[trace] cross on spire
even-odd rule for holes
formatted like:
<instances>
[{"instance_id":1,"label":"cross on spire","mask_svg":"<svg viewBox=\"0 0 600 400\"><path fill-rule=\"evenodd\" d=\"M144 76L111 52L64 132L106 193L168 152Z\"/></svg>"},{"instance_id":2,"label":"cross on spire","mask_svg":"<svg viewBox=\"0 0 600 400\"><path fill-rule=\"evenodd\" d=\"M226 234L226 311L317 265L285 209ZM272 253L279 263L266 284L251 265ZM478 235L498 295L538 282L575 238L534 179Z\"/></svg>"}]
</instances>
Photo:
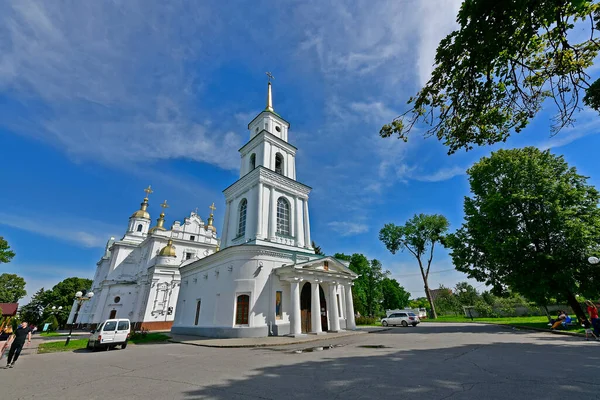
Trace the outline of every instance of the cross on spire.
<instances>
[{"instance_id":1,"label":"cross on spire","mask_svg":"<svg viewBox=\"0 0 600 400\"><path fill-rule=\"evenodd\" d=\"M216 207L214 205L214 201L211 206L208 208L211 209L211 216L214 212L215 209L216 211Z\"/></svg>"},{"instance_id":2,"label":"cross on spire","mask_svg":"<svg viewBox=\"0 0 600 400\"><path fill-rule=\"evenodd\" d=\"M146 189L144 189L145 194L146 192L146 198L148 198L149 194L153 193L153 189L152 191L151 186L150 184Z\"/></svg>"},{"instance_id":3,"label":"cross on spire","mask_svg":"<svg viewBox=\"0 0 600 400\"><path fill-rule=\"evenodd\" d=\"M274 81L274 77L271 72L266 72L266 74L268 77L268 82L270 83L273 78Z\"/></svg>"},{"instance_id":4,"label":"cross on spire","mask_svg":"<svg viewBox=\"0 0 600 400\"><path fill-rule=\"evenodd\" d=\"M167 205L167 200L163 200L165 201L161 204L160 203L160 207L164 208L163 209L163 210L169 207L168 203Z\"/></svg>"},{"instance_id":5,"label":"cross on spire","mask_svg":"<svg viewBox=\"0 0 600 400\"><path fill-rule=\"evenodd\" d=\"M271 80L275 78L274 77L271 73L272 72L265 72L268 77L268 90L266 106L265 110L267 111L274 112L273 104L272 99Z\"/></svg>"}]
</instances>

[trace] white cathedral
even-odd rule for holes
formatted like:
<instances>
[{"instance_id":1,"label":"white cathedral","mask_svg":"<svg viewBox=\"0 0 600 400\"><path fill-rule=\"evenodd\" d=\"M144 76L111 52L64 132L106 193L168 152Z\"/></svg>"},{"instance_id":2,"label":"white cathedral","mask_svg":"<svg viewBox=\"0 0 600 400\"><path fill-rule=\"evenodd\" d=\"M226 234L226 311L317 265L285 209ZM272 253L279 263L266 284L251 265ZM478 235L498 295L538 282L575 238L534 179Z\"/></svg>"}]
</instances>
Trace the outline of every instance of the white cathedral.
<instances>
[{"instance_id":1,"label":"white cathedral","mask_svg":"<svg viewBox=\"0 0 600 400\"><path fill-rule=\"evenodd\" d=\"M164 211L155 228L149 229L150 218L147 212L148 196L144 200L141 209L132 215L127 233L121 241L109 240L104 257L100 260L92 289L96 294L84 308L79 323L97 323L109 317L129 318L138 328L159 329L171 328L172 333L210 337L261 337L275 335L298 335L356 328L351 287L357 275L348 268L346 263L331 257L316 255L311 245L308 198L311 188L297 181L295 159L297 148L288 142L289 123L275 112L272 105L271 82L268 83L267 108L248 124L250 139L240 150L241 158L240 179L224 190L226 207L220 247L210 214L207 226L194 212L182 225L176 221L170 231L163 229Z\"/></svg>"},{"instance_id":2,"label":"white cathedral","mask_svg":"<svg viewBox=\"0 0 600 400\"><path fill-rule=\"evenodd\" d=\"M180 267L218 251L218 241L212 211L206 224L195 211L182 222L176 220L168 231L164 226L165 216L164 210L168 207L166 200L161 206L163 211L157 220L156 226L150 227L151 220L148 210L148 195L153 192L149 186L140 208L131 215L126 233L121 240L116 241L112 236L106 246L104 254L98 262L91 290L95 295L82 306L75 323L95 326L108 318L126 318L131 320L134 329L167 330L171 328L180 285ZM73 322L77 307L75 301L68 320L69 324Z\"/></svg>"}]
</instances>

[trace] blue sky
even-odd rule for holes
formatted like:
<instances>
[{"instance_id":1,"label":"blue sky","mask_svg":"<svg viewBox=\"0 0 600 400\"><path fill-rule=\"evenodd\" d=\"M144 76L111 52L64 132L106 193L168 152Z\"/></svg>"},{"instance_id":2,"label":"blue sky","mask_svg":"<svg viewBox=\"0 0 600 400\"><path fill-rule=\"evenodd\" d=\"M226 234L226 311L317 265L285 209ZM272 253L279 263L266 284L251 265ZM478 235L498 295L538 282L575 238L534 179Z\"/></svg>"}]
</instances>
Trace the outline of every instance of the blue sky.
<instances>
[{"instance_id":1,"label":"blue sky","mask_svg":"<svg viewBox=\"0 0 600 400\"><path fill-rule=\"evenodd\" d=\"M248 139L247 124L264 106L266 87L265 70L274 72L274 109L291 123L290 141L299 148L297 159L298 180L314 188L310 201L312 238L329 254L359 252L380 260L413 296L424 295L416 263L408 254L390 255L378 240L378 231L386 222L402 223L416 213L441 213L448 217L454 230L462 221L462 202L469 189L464 170L499 145L447 156L445 148L435 140L414 135L408 143L378 137L379 127L404 110L406 101L428 79L438 41L452 30L460 0L357 1L317 0L278 2L256 1L188 2L184 1L52 2L22 0L0 4L0 177L0 232L18 253L12 263L0 266L0 270L25 276L29 295L42 286L47 288L69 276L92 277L107 238L124 234L130 214L137 209L148 183L155 188L149 206L153 220L159 216L159 204L166 198L171 206L167 211L168 224L181 219L196 207L206 219L209 204L216 202L216 227L222 226L223 197L221 191L237 179L239 162L238 148ZM581 112L577 127L549 137L550 113L541 114L530 127L501 146L505 148L534 145L561 153L596 185L600 176L597 114ZM454 270L444 249L437 251L429 285L452 285L466 277Z\"/></svg>"}]
</instances>

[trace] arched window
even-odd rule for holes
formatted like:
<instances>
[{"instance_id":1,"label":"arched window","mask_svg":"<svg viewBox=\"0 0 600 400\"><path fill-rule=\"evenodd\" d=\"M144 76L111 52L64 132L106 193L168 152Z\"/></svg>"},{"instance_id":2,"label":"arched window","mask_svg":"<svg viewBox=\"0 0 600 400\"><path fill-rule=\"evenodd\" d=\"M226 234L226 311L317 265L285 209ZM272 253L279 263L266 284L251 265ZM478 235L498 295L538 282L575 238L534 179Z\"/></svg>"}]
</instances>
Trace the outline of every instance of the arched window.
<instances>
[{"instance_id":1,"label":"arched window","mask_svg":"<svg viewBox=\"0 0 600 400\"><path fill-rule=\"evenodd\" d=\"M275 157L275 172L281 174L283 174L284 162L283 156L279 153L277 153Z\"/></svg>"},{"instance_id":2,"label":"arched window","mask_svg":"<svg viewBox=\"0 0 600 400\"><path fill-rule=\"evenodd\" d=\"M250 171L251 171L256 168L256 156L253 152L250 157Z\"/></svg>"},{"instance_id":3,"label":"arched window","mask_svg":"<svg viewBox=\"0 0 600 400\"><path fill-rule=\"evenodd\" d=\"M237 295L236 318L236 325L248 325L249 305L249 295Z\"/></svg>"},{"instance_id":4,"label":"arched window","mask_svg":"<svg viewBox=\"0 0 600 400\"><path fill-rule=\"evenodd\" d=\"M277 201L277 233L290 236L290 205L288 201L284 197L280 197Z\"/></svg>"},{"instance_id":5,"label":"arched window","mask_svg":"<svg viewBox=\"0 0 600 400\"><path fill-rule=\"evenodd\" d=\"M143 225L141 224L140 223L137 227L137 232L141 232L143 228Z\"/></svg>"},{"instance_id":6,"label":"arched window","mask_svg":"<svg viewBox=\"0 0 600 400\"><path fill-rule=\"evenodd\" d=\"M244 199L240 202L239 209L239 216L238 229L237 236L244 236L246 228L246 221L247 205L247 201L248 200Z\"/></svg>"}]
</instances>

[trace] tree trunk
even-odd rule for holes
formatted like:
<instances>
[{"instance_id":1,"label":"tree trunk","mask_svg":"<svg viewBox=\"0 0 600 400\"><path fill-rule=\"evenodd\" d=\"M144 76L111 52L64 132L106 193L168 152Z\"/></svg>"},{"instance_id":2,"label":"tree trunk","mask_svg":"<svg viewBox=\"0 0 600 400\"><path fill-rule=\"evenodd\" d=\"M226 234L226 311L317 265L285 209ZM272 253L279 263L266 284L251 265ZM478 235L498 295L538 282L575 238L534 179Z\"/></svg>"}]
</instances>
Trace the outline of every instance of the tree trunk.
<instances>
[{"instance_id":1,"label":"tree trunk","mask_svg":"<svg viewBox=\"0 0 600 400\"><path fill-rule=\"evenodd\" d=\"M425 283L424 287L426 296L428 301L430 305L432 317L433 319L437 319L437 314L433 300L428 285L427 281L425 281Z\"/></svg>"},{"instance_id":2,"label":"tree trunk","mask_svg":"<svg viewBox=\"0 0 600 400\"><path fill-rule=\"evenodd\" d=\"M585 321L589 322L587 316L583 310L580 304L573 293L569 292L567 296L567 300L569 305L573 310L579 321L582 323Z\"/></svg>"}]
</instances>

